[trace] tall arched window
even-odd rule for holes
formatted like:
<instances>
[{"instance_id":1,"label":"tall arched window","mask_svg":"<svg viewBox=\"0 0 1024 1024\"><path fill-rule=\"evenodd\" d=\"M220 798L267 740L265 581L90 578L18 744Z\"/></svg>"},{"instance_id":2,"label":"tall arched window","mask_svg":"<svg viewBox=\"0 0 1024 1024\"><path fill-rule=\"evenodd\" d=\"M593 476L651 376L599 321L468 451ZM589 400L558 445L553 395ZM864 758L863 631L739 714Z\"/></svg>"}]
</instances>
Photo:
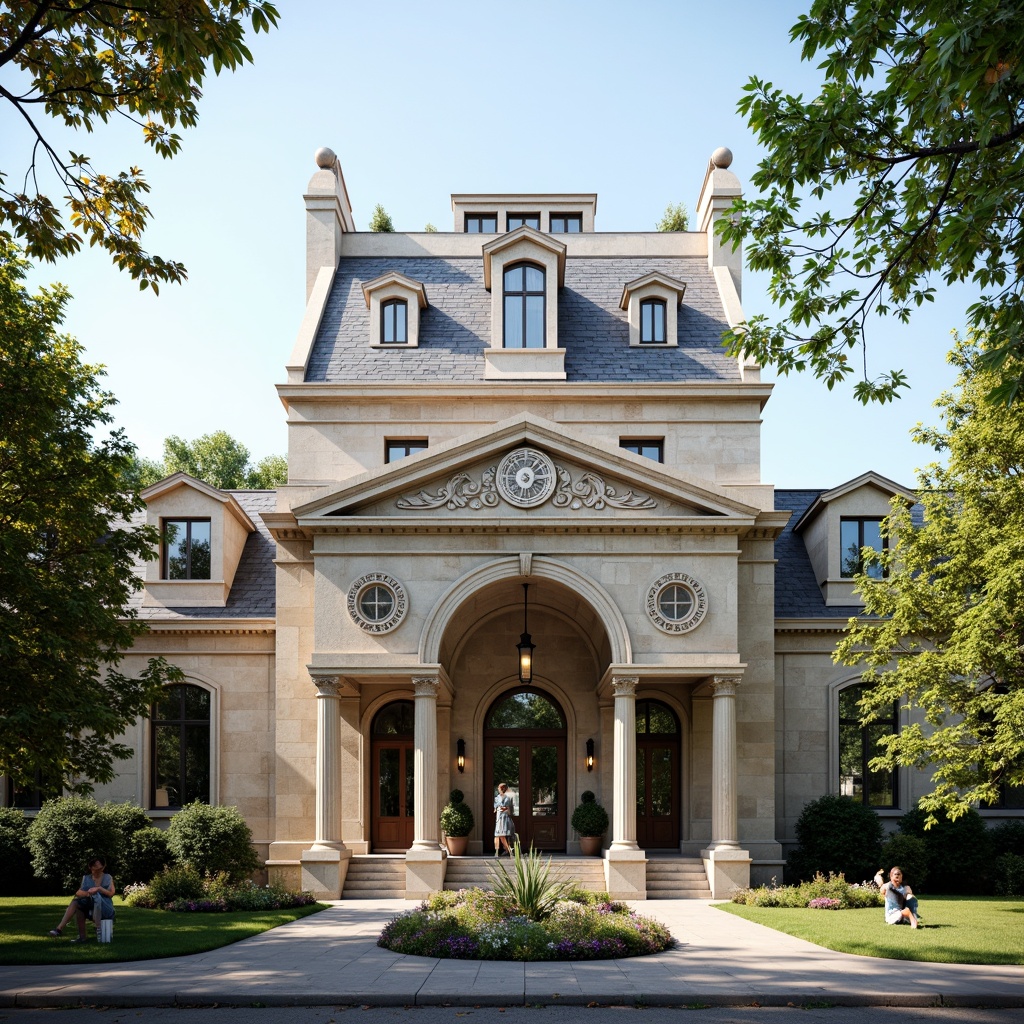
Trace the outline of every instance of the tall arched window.
<instances>
[{"instance_id":1,"label":"tall arched window","mask_svg":"<svg viewBox=\"0 0 1024 1024\"><path fill-rule=\"evenodd\" d=\"M866 725L861 725L861 713L858 703L865 689L865 684L845 687L839 694L839 792L870 807L883 808L897 807L896 771L871 771L869 761L880 753L878 742L882 737L898 732L898 710L896 702Z\"/></svg>"},{"instance_id":2,"label":"tall arched window","mask_svg":"<svg viewBox=\"0 0 1024 1024\"><path fill-rule=\"evenodd\" d=\"M150 805L154 808L177 808L194 801L209 803L211 788L211 692L196 685L182 684L167 687L159 701L153 705L151 717L151 740L152 760Z\"/></svg>"},{"instance_id":3,"label":"tall arched window","mask_svg":"<svg viewBox=\"0 0 1024 1024\"><path fill-rule=\"evenodd\" d=\"M381 344L408 344L408 329L407 304L405 300L399 299L392 299L381 303Z\"/></svg>"},{"instance_id":4,"label":"tall arched window","mask_svg":"<svg viewBox=\"0 0 1024 1024\"><path fill-rule=\"evenodd\" d=\"M664 300L658 299L649 299L641 301L640 312L640 344L665 344L667 340L666 327L666 304Z\"/></svg>"},{"instance_id":5,"label":"tall arched window","mask_svg":"<svg viewBox=\"0 0 1024 1024\"><path fill-rule=\"evenodd\" d=\"M544 348L546 343L545 320L545 271L534 264L518 263L504 271L504 311L503 342L504 348Z\"/></svg>"}]
</instances>

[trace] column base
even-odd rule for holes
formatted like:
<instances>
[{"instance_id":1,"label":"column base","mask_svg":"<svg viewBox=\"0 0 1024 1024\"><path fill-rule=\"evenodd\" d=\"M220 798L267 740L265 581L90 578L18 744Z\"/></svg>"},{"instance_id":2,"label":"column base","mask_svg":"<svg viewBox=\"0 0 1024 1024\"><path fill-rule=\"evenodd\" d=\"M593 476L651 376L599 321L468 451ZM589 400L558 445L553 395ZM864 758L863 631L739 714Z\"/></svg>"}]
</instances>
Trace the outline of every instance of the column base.
<instances>
[{"instance_id":1,"label":"column base","mask_svg":"<svg viewBox=\"0 0 1024 1024\"><path fill-rule=\"evenodd\" d=\"M423 900L443 888L446 866L447 853L439 848L431 849L421 849L411 848L406 855L406 890L405 899L410 900Z\"/></svg>"},{"instance_id":2,"label":"column base","mask_svg":"<svg viewBox=\"0 0 1024 1024\"><path fill-rule=\"evenodd\" d=\"M646 872L647 858L645 852L638 848L612 848L606 850L604 863L606 887L611 899L624 899L643 900L647 898L646 887Z\"/></svg>"},{"instance_id":3,"label":"column base","mask_svg":"<svg viewBox=\"0 0 1024 1024\"><path fill-rule=\"evenodd\" d=\"M301 871L301 886L319 899L334 900L340 899L352 854L350 850L316 846L302 852L300 857Z\"/></svg>"},{"instance_id":4,"label":"column base","mask_svg":"<svg viewBox=\"0 0 1024 1024\"><path fill-rule=\"evenodd\" d=\"M750 887L750 869L752 861L748 851L734 847L720 846L701 850L700 855L703 861L713 899L728 899L737 889Z\"/></svg>"}]
</instances>

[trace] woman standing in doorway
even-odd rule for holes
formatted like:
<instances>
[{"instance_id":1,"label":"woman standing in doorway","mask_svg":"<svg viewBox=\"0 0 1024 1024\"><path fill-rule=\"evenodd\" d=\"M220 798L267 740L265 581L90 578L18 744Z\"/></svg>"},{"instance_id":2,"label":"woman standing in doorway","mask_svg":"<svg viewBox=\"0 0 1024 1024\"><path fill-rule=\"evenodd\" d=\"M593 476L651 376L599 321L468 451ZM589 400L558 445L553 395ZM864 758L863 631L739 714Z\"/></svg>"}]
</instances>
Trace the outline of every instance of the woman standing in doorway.
<instances>
[{"instance_id":1,"label":"woman standing in doorway","mask_svg":"<svg viewBox=\"0 0 1024 1024\"><path fill-rule=\"evenodd\" d=\"M507 784L503 782L498 784L498 794L494 799L495 820L494 841L495 857L500 857L502 844L508 856L512 855L509 838L514 835L515 831L513 819L514 803L512 796L507 792Z\"/></svg>"}]
</instances>

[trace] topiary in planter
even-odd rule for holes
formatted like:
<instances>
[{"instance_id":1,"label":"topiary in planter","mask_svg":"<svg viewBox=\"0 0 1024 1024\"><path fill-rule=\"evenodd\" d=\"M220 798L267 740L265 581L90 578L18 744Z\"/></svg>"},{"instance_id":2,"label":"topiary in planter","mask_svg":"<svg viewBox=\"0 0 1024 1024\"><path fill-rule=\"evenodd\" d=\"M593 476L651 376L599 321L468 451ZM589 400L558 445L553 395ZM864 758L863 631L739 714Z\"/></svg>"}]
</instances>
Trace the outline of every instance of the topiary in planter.
<instances>
[{"instance_id":1,"label":"topiary in planter","mask_svg":"<svg viewBox=\"0 0 1024 1024\"><path fill-rule=\"evenodd\" d=\"M595 794L588 790L581 794L581 802L574 811L571 820L571 827L582 837L599 837L603 835L609 826L609 817L603 806L596 802Z\"/></svg>"},{"instance_id":2,"label":"topiary in planter","mask_svg":"<svg viewBox=\"0 0 1024 1024\"><path fill-rule=\"evenodd\" d=\"M463 802L465 796L461 790L455 789L450 792L450 801L442 810L440 820L441 828L445 835L453 837L465 837L470 834L474 826L475 821L473 813L469 806Z\"/></svg>"}]
</instances>

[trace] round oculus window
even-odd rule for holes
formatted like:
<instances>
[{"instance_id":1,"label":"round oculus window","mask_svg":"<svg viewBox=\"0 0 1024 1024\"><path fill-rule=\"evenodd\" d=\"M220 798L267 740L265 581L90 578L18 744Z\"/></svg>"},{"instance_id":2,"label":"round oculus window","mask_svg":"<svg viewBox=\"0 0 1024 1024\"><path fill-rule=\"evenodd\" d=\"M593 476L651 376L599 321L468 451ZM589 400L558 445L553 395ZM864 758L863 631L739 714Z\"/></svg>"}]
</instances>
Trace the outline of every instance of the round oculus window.
<instances>
[{"instance_id":1,"label":"round oculus window","mask_svg":"<svg viewBox=\"0 0 1024 1024\"><path fill-rule=\"evenodd\" d=\"M556 482L556 471L551 459L543 453L529 448L520 448L506 455L499 464L496 476L497 489L504 499L511 504L520 507L532 507L543 503L552 495Z\"/></svg>"},{"instance_id":2,"label":"round oculus window","mask_svg":"<svg viewBox=\"0 0 1024 1024\"><path fill-rule=\"evenodd\" d=\"M685 573L669 573L657 579L648 591L646 603L647 614L658 628L669 633L684 633L696 628L705 617L708 607L706 591L700 581Z\"/></svg>"},{"instance_id":3,"label":"round oculus window","mask_svg":"<svg viewBox=\"0 0 1024 1024\"><path fill-rule=\"evenodd\" d=\"M371 633L382 633L390 631L400 624L408 610L408 600L403 586L398 580L384 573L370 573L359 578L352 585L348 593L348 608L350 616L364 630Z\"/></svg>"}]
</instances>

